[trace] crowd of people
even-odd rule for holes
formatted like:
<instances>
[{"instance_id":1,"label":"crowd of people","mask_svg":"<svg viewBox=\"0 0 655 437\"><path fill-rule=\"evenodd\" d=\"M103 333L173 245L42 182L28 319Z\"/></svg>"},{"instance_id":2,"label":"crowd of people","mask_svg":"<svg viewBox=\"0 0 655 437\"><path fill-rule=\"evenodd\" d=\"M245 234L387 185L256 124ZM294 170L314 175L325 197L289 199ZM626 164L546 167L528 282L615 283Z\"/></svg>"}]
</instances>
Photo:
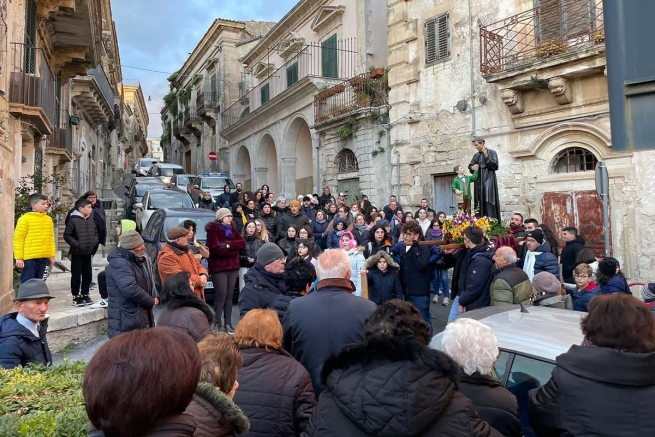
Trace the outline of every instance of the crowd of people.
<instances>
[{"instance_id":1,"label":"crowd of people","mask_svg":"<svg viewBox=\"0 0 655 437\"><path fill-rule=\"evenodd\" d=\"M350 206L343 192L335 199L326 187L322 195L302 196L289 202L268 192L268 186L254 192L243 192L239 183L236 191L205 202L215 213L215 220L206 225L206 244L196 241L196 223L190 220L167 230L166 242L155 260L145 254L144 240L126 219L119 225L119 247L108 256L109 265L98 280L108 311L108 341L91 360L83 382L85 405L92 427L89 435L158 435L395 436L404 435L519 436L523 434L517 399L493 377L499 346L491 328L460 314L490 306L515 304L545 306L588 312L581 324L585 342L559 357L551 381L529 393L529 421L537 435L644 435L651 426L648 413L630 426L610 419L612 410L633 418L629 399L647 399L655 386L648 368L655 359L655 283L643 288L643 302L632 296L617 259L596 259L574 227L563 229L564 248L546 225L517 213L510 217L510 233L523 241L497 248L476 225L464 229L464 249L442 250L430 240L442 240L446 213L432 210L425 198L416 212L404 212L394 195L379 211L365 197ZM51 255L47 246L32 259L30 241L50 236L51 228L45 227L43 197L33 196L32 210L16 229L25 244L14 247L27 274L15 298L16 312L0 317L0 365L8 369L33 362L49 365L52 360L46 337L49 292L41 270ZM74 299L85 304L90 286L89 262L100 242L92 199L79 199L70 214L65 237L76 261L71 282ZM428 348L433 333L430 302L451 307L440 351ZM232 294L239 283L239 324L232 326ZM214 300L211 307L204 289L213 282ZM591 421L595 411L607 412L602 421ZM568 413L582 408L583 421ZM157 374L158 384L143 384ZM597 363L611 363L617 372Z\"/></svg>"}]
</instances>

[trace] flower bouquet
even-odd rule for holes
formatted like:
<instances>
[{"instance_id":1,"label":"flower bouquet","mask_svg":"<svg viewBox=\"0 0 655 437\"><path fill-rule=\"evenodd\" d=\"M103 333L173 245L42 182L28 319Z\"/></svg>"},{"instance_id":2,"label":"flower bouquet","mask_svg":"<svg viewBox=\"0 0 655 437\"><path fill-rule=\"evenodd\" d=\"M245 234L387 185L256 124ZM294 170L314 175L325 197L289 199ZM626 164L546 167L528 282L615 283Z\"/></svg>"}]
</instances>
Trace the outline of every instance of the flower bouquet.
<instances>
[{"instance_id":1,"label":"flower bouquet","mask_svg":"<svg viewBox=\"0 0 655 437\"><path fill-rule=\"evenodd\" d=\"M453 217L446 219L443 226L444 238L446 245L441 246L442 249L448 249L463 248L464 236L464 230L471 226L478 226L484 233L488 237L509 233L509 228L503 223L494 218L490 218L486 216L478 217L474 214L470 214L458 209Z\"/></svg>"}]
</instances>

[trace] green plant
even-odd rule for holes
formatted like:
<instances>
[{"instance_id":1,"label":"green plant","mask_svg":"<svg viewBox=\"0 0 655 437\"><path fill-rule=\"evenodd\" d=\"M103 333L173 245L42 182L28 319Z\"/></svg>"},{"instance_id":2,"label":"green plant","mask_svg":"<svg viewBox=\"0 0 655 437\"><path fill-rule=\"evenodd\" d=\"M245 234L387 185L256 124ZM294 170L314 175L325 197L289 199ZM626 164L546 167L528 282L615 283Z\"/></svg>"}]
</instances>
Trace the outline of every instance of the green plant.
<instances>
[{"instance_id":1,"label":"green plant","mask_svg":"<svg viewBox=\"0 0 655 437\"><path fill-rule=\"evenodd\" d=\"M193 87L190 84L184 91L182 95L180 96L179 100L185 105L191 100L192 92Z\"/></svg>"},{"instance_id":2,"label":"green plant","mask_svg":"<svg viewBox=\"0 0 655 437\"><path fill-rule=\"evenodd\" d=\"M604 30L602 29L594 32L592 35L594 43L595 44L600 44L605 42L605 37Z\"/></svg>"},{"instance_id":3,"label":"green plant","mask_svg":"<svg viewBox=\"0 0 655 437\"><path fill-rule=\"evenodd\" d=\"M383 147L379 146L378 148L373 150L372 152L372 156L374 157L377 156L377 155L385 152L385 149Z\"/></svg>"},{"instance_id":4,"label":"green plant","mask_svg":"<svg viewBox=\"0 0 655 437\"><path fill-rule=\"evenodd\" d=\"M532 89L539 91L546 89L548 89L548 81L544 79L540 79L538 75L534 75L529 78L528 86Z\"/></svg>"},{"instance_id":5,"label":"green plant","mask_svg":"<svg viewBox=\"0 0 655 437\"><path fill-rule=\"evenodd\" d=\"M45 175L43 169L36 168L34 174L21 177L15 190L15 197L14 222L15 224L24 213L30 209L29 196L35 192L41 192L46 185L51 185L54 192L60 193L63 186L67 183L68 179L66 174ZM72 205L66 203L62 203L60 197L54 198L53 206L49 209L48 214L56 225L61 216L65 216Z\"/></svg>"},{"instance_id":6,"label":"green plant","mask_svg":"<svg viewBox=\"0 0 655 437\"><path fill-rule=\"evenodd\" d=\"M47 368L40 365L34 365L24 368L18 367L11 370L0 369L0 433L3 437L34 436L71 437L86 436L88 431L88 420L84 407L81 385L86 363L82 362L69 363L65 360L63 365Z\"/></svg>"},{"instance_id":7,"label":"green plant","mask_svg":"<svg viewBox=\"0 0 655 437\"><path fill-rule=\"evenodd\" d=\"M379 132L378 130L377 136L376 145L380 145L381 144L381 140L384 136L385 135L385 131L384 130L380 130Z\"/></svg>"},{"instance_id":8,"label":"green plant","mask_svg":"<svg viewBox=\"0 0 655 437\"><path fill-rule=\"evenodd\" d=\"M75 343L71 342L69 343L61 349L60 353L64 356L65 356L69 355L71 351L75 349L76 345Z\"/></svg>"},{"instance_id":9,"label":"green plant","mask_svg":"<svg viewBox=\"0 0 655 437\"><path fill-rule=\"evenodd\" d=\"M348 140L346 139L351 138L353 133L351 124L347 124L340 126L336 131L337 136L343 141Z\"/></svg>"},{"instance_id":10,"label":"green plant","mask_svg":"<svg viewBox=\"0 0 655 437\"><path fill-rule=\"evenodd\" d=\"M510 230L509 225L505 222L499 221L494 218L491 222L491 227L489 231L485 234L489 237L499 236L503 236L508 234Z\"/></svg>"}]
</instances>

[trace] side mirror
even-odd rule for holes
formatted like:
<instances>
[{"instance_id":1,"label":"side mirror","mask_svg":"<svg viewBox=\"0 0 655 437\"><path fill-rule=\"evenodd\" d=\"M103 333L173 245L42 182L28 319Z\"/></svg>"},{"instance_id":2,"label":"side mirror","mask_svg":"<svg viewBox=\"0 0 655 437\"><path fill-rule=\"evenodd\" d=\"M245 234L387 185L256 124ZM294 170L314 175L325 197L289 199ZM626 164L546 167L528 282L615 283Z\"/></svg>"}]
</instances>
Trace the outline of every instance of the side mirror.
<instances>
[{"instance_id":1,"label":"side mirror","mask_svg":"<svg viewBox=\"0 0 655 437\"><path fill-rule=\"evenodd\" d=\"M196 206L194 207L199 208L200 206L200 204L198 203L194 205Z\"/></svg>"},{"instance_id":2,"label":"side mirror","mask_svg":"<svg viewBox=\"0 0 655 437\"><path fill-rule=\"evenodd\" d=\"M136 203L133 205L133 209L141 209L143 208L143 204L141 203Z\"/></svg>"},{"instance_id":3,"label":"side mirror","mask_svg":"<svg viewBox=\"0 0 655 437\"><path fill-rule=\"evenodd\" d=\"M154 239L149 236L145 235L141 235L142 238L144 242L149 243L154 243Z\"/></svg>"}]
</instances>

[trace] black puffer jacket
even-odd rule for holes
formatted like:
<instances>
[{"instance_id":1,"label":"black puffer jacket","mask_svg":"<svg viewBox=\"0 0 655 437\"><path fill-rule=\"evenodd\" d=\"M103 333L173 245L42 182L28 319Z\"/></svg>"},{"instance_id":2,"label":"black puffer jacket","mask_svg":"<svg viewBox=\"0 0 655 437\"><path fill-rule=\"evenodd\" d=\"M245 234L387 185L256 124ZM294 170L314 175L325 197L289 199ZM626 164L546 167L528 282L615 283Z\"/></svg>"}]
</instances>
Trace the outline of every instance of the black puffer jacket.
<instances>
[{"instance_id":1,"label":"black puffer jacket","mask_svg":"<svg viewBox=\"0 0 655 437\"><path fill-rule=\"evenodd\" d=\"M151 290L154 290L152 266L145 255L140 261L133 252L123 248L118 248L107 256L109 264L105 269L109 299L108 312L108 336L111 338L125 332L154 326L154 320L152 310L155 302Z\"/></svg>"},{"instance_id":2,"label":"black puffer jacket","mask_svg":"<svg viewBox=\"0 0 655 437\"><path fill-rule=\"evenodd\" d=\"M556 366L549 381L544 385L529 393L529 416L531 425L538 436L611 436L632 437L652 435L655 425L655 417L652 413L652 402L655 397L655 353L630 353L602 347L574 345L565 353L556 358Z\"/></svg>"},{"instance_id":3,"label":"black puffer jacket","mask_svg":"<svg viewBox=\"0 0 655 437\"><path fill-rule=\"evenodd\" d=\"M298 230L304 226L310 224L309 218L300 212L295 216L290 212L282 216L279 222L278 229L278 238L285 238L287 235L287 231L290 225L294 225Z\"/></svg>"},{"instance_id":4,"label":"black puffer jacket","mask_svg":"<svg viewBox=\"0 0 655 437\"><path fill-rule=\"evenodd\" d=\"M457 391L458 366L443 352L429 349L415 340L385 337L345 347L339 355L326 361L322 374L327 389L320 397L304 437L347 437L447 436L451 437L488 436L501 436L498 432L480 419L473 403Z\"/></svg>"},{"instance_id":5,"label":"black puffer jacket","mask_svg":"<svg viewBox=\"0 0 655 437\"><path fill-rule=\"evenodd\" d=\"M471 375L467 375L462 372L460 378L459 391L470 400L472 401L479 413L480 417L495 429L507 437L522 437L522 428L519 417L519 409L516 397L503 387L501 383L487 376L482 375L476 372Z\"/></svg>"},{"instance_id":6,"label":"black puffer jacket","mask_svg":"<svg viewBox=\"0 0 655 437\"><path fill-rule=\"evenodd\" d=\"M367 277L369 294L369 299L378 305L390 299L403 299L402 288L398 274L399 266L390 255L383 251L378 251L377 253L366 260L365 265L368 271ZM387 261L388 267L383 273L377 266L378 262L382 257Z\"/></svg>"},{"instance_id":7,"label":"black puffer jacket","mask_svg":"<svg viewBox=\"0 0 655 437\"><path fill-rule=\"evenodd\" d=\"M493 279L493 259L494 252L493 248L485 243L481 243L473 248L469 249L463 262L462 268L466 265L466 270L462 270L461 274L465 275L465 288L460 288L459 300L459 304L465 307L468 311L483 307L490 306L490 286Z\"/></svg>"},{"instance_id":8,"label":"black puffer jacket","mask_svg":"<svg viewBox=\"0 0 655 437\"><path fill-rule=\"evenodd\" d=\"M240 252L239 255L240 266L243 267L249 268L253 266L255 262L249 262L248 258L256 259L257 252L261 247L264 243L264 241L260 239L253 236L247 236L243 235L246 243L246 249Z\"/></svg>"},{"instance_id":9,"label":"black puffer jacket","mask_svg":"<svg viewBox=\"0 0 655 437\"><path fill-rule=\"evenodd\" d=\"M241 408L250 420L250 430L247 436L255 437L264 436L284 436L293 437L299 435L306 427L316 402L310 376L305 368L283 349L263 348L242 348L241 352L243 357L243 366L237 378L239 385L234 398L235 403Z\"/></svg>"},{"instance_id":10,"label":"black puffer jacket","mask_svg":"<svg viewBox=\"0 0 655 437\"><path fill-rule=\"evenodd\" d=\"M271 214L266 215L260 212L260 218L263 222L269 235L269 242L276 242L277 230L277 220L275 216Z\"/></svg>"},{"instance_id":11,"label":"black puffer jacket","mask_svg":"<svg viewBox=\"0 0 655 437\"><path fill-rule=\"evenodd\" d=\"M578 254L584 247L585 241L581 236L577 236L573 241L566 242L565 246L562 250L560 257L560 262L562 265L562 274L564 280L572 279L573 275L573 271L576 267L576 263L575 261Z\"/></svg>"},{"instance_id":12,"label":"black puffer jacket","mask_svg":"<svg viewBox=\"0 0 655 437\"><path fill-rule=\"evenodd\" d=\"M253 309L272 309L277 312L280 320L282 320L292 298L284 294L285 290L281 290L278 284L273 283L262 273L263 267L256 263L254 267L249 269L247 273L244 275L245 285L240 294L238 301L241 319L245 316L247 312Z\"/></svg>"},{"instance_id":13,"label":"black puffer jacket","mask_svg":"<svg viewBox=\"0 0 655 437\"><path fill-rule=\"evenodd\" d=\"M4 315L0 319L0 366L6 369L11 369L18 366L25 366L31 363L40 363L44 365L50 365L52 362L52 356L47 341L46 335L48 322L48 318L39 323L39 339L32 332L22 325L16 319L18 313L16 312Z\"/></svg>"},{"instance_id":14,"label":"black puffer jacket","mask_svg":"<svg viewBox=\"0 0 655 437\"><path fill-rule=\"evenodd\" d=\"M216 212L220 207L216 205L216 203L211 198L207 200L201 197L199 202L198 204L198 208L203 209L204 209Z\"/></svg>"},{"instance_id":15,"label":"black puffer jacket","mask_svg":"<svg viewBox=\"0 0 655 437\"><path fill-rule=\"evenodd\" d=\"M99 242L96 222L93 220L92 215L87 219L78 211L74 211L71 215L66 227L64 234L64 239L71 249L71 253L77 255L94 255Z\"/></svg>"}]
</instances>

